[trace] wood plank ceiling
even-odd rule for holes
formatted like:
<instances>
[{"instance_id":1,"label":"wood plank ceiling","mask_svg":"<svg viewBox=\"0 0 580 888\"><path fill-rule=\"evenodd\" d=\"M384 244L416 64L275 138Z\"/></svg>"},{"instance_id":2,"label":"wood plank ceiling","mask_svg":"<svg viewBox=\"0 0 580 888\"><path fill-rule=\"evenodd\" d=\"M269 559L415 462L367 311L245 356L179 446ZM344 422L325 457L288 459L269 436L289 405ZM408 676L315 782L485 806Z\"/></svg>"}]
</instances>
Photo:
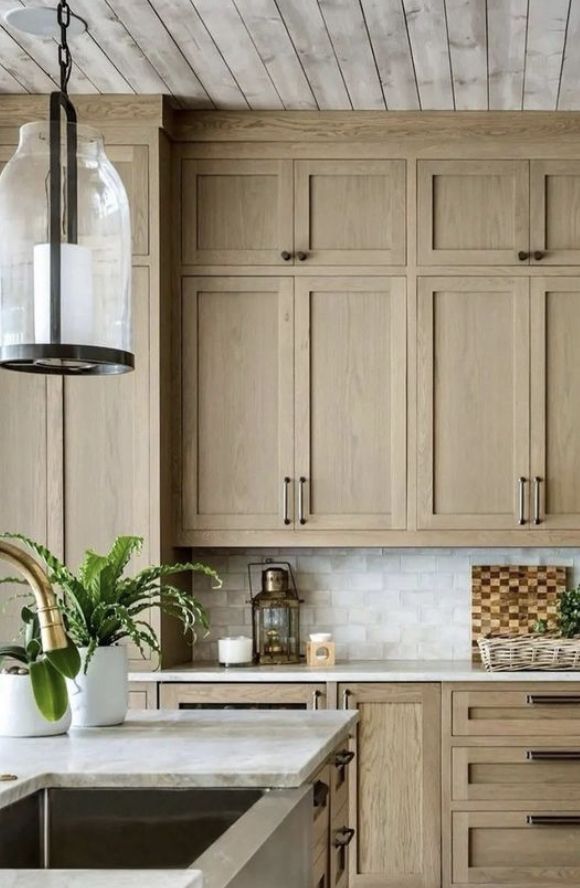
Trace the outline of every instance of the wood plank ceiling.
<instances>
[{"instance_id":1,"label":"wood plank ceiling","mask_svg":"<svg viewBox=\"0 0 580 888\"><path fill-rule=\"evenodd\" d=\"M75 63L70 89L77 93L165 93L173 95L178 105L189 108L327 110L580 110L580 0L70 0L72 9L89 23L89 32L71 42ZM0 93L46 93L53 88L57 68L55 43L28 37L10 28L0 19ZM0 14L18 5L55 6L55 0L0 0Z\"/></svg>"}]
</instances>

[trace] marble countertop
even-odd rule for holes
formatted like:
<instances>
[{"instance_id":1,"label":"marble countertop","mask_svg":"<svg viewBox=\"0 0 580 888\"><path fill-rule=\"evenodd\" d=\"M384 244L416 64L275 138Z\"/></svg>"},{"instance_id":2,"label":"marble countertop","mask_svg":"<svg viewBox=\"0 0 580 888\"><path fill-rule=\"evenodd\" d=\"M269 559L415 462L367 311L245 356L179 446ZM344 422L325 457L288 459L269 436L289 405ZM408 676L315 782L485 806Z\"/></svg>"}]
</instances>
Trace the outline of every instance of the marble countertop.
<instances>
[{"instance_id":1,"label":"marble countertop","mask_svg":"<svg viewBox=\"0 0 580 888\"><path fill-rule=\"evenodd\" d=\"M66 735L47 738L0 738L0 772L16 775L17 780L0 783L0 807L39 789L47 787L135 786L158 787L299 787L307 781L339 743L348 736L357 719L356 713L340 711L160 711L131 711L124 725L109 728L73 729Z\"/></svg>"},{"instance_id":2,"label":"marble countertop","mask_svg":"<svg viewBox=\"0 0 580 888\"><path fill-rule=\"evenodd\" d=\"M200 663L151 672L133 672L130 676L130 681L163 682L354 682L452 682L456 681L467 682L491 681L496 682L531 682L580 681L580 672L521 671L517 672L486 672L482 667L467 660L454 660L444 661L385 660L381 661L342 661L331 667L309 667L301 664L294 666L273 666L225 668L213 663Z\"/></svg>"},{"instance_id":3,"label":"marble countertop","mask_svg":"<svg viewBox=\"0 0 580 888\"><path fill-rule=\"evenodd\" d=\"M0 807L46 787L211 787L224 786L247 787L298 787L307 782L336 746L349 735L357 719L356 713L345 712L263 711L131 711L125 725L110 728L72 729L68 735L48 738L0 738L0 772L17 776L15 780L0 783ZM0 888L150 888L203 888L203 875L198 869L184 871L80 871L0 870Z\"/></svg>"}]
</instances>

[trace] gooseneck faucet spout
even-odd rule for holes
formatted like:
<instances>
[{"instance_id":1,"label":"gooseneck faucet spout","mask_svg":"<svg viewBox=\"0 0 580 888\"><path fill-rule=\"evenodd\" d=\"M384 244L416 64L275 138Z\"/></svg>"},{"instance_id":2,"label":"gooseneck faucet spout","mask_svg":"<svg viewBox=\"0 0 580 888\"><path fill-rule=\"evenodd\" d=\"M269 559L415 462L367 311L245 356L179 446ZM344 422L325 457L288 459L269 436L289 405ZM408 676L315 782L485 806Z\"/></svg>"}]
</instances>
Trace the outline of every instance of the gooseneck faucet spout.
<instances>
[{"instance_id":1,"label":"gooseneck faucet spout","mask_svg":"<svg viewBox=\"0 0 580 888\"><path fill-rule=\"evenodd\" d=\"M36 603L43 649L45 651L52 651L66 648L68 643L61 611L58 606L55 594L46 574L40 566L30 555L19 548L0 539L0 560L4 560L17 568L30 585Z\"/></svg>"}]
</instances>

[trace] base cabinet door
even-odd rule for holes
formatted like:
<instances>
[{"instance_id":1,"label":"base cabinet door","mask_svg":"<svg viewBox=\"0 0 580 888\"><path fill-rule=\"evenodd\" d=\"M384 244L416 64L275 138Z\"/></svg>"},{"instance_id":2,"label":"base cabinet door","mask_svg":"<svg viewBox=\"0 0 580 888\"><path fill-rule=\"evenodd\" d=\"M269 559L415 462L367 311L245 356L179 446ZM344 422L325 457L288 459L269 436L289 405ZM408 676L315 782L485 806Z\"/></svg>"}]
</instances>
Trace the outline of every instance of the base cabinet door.
<instances>
[{"instance_id":1,"label":"base cabinet door","mask_svg":"<svg viewBox=\"0 0 580 888\"><path fill-rule=\"evenodd\" d=\"M538 812L455 812L452 817L453 866L452 886L460 888L473 885L516 886L520 888L551 888L580 885L580 812L550 810Z\"/></svg>"},{"instance_id":2,"label":"base cabinet door","mask_svg":"<svg viewBox=\"0 0 580 888\"><path fill-rule=\"evenodd\" d=\"M160 707L166 709L191 709L195 710L212 709L261 709L265 710L280 709L322 709L326 707L326 688L325 684L265 683L201 683L197 684L167 683L160 685Z\"/></svg>"},{"instance_id":3,"label":"base cabinet door","mask_svg":"<svg viewBox=\"0 0 580 888\"><path fill-rule=\"evenodd\" d=\"M360 718L357 737L358 768L351 771L349 826L356 830L350 849L350 887L358 888L440 888L440 688L434 684L383 684L362 683L339 686L344 707L358 709Z\"/></svg>"}]
</instances>

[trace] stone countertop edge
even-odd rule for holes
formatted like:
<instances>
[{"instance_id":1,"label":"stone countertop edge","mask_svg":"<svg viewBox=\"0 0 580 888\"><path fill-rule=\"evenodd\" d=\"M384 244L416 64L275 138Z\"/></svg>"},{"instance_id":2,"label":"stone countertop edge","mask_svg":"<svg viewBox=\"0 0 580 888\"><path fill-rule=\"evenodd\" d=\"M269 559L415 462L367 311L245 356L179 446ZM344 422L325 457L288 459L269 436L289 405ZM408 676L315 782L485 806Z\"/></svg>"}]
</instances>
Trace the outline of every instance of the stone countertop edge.
<instances>
[{"instance_id":1,"label":"stone countertop edge","mask_svg":"<svg viewBox=\"0 0 580 888\"><path fill-rule=\"evenodd\" d=\"M348 738L358 719L357 712L331 711L236 712L207 710L199 712L151 710L130 712L126 723L117 727L70 730L68 735L43 738L0 738L0 772L17 775L17 780L0 783L0 808L44 788L173 787L249 787L294 788L305 784L324 762L335 747Z\"/></svg>"},{"instance_id":2,"label":"stone countertop edge","mask_svg":"<svg viewBox=\"0 0 580 888\"><path fill-rule=\"evenodd\" d=\"M353 682L558 682L580 682L580 671L538 671L488 672L480 665L467 660L429 661L401 660L361 661L340 662L331 667L309 667L303 664L292 666L251 666L226 668L214 663L196 663L155 671L132 671L129 677L131 682L174 683L216 682L233 683L267 682L274 683L294 682L298 683Z\"/></svg>"},{"instance_id":3,"label":"stone countertop edge","mask_svg":"<svg viewBox=\"0 0 580 888\"><path fill-rule=\"evenodd\" d=\"M117 870L4 870L0 869L0 888L36 888L40 885L44 888L114 888L175 888L203 888L203 876L200 870L177 871L133 870L129 871Z\"/></svg>"}]
</instances>

